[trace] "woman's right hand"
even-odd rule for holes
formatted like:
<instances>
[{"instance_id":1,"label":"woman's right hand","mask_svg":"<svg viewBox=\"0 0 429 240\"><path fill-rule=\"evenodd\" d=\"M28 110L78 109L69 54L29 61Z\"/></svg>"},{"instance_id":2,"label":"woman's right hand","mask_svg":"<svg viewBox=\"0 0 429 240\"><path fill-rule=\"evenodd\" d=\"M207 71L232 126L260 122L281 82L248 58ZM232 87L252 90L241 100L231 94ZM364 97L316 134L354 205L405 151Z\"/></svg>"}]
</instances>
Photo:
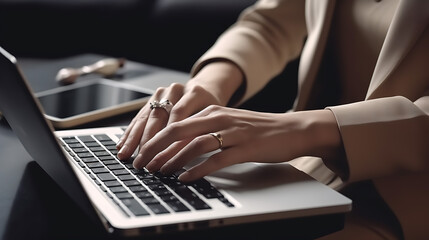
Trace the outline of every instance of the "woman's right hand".
<instances>
[{"instance_id":1,"label":"woman's right hand","mask_svg":"<svg viewBox=\"0 0 429 240\"><path fill-rule=\"evenodd\" d=\"M146 104L133 119L123 135L117 144L118 154L118 158L125 161L131 157L131 156L138 147L143 145L149 140L158 132L171 123L182 120L194 114L211 105L218 105L225 106L232 96L242 83L243 76L240 69L234 64L224 61L207 64L193 79L192 77L185 85L176 83L171 84L169 87L159 87L149 100L149 103L166 99L174 105L169 112L162 108L151 108L150 104Z\"/></svg>"}]
</instances>

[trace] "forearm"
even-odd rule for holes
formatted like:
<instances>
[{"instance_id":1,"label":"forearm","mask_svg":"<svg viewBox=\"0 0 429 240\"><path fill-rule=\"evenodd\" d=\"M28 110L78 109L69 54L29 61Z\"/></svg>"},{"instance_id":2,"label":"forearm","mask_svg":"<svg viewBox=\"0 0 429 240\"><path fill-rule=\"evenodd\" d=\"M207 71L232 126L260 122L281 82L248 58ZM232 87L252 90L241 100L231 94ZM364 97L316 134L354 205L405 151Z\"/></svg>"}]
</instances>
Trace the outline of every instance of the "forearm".
<instances>
[{"instance_id":1,"label":"forearm","mask_svg":"<svg viewBox=\"0 0 429 240\"><path fill-rule=\"evenodd\" d=\"M244 91L241 98L237 98L236 104L240 104L250 98L266 86L269 81L280 73L288 63L299 56L301 52L307 32L305 18L305 1L297 0L290 1L276 0L274 1L260 1L256 4L242 13L238 21L227 31L220 36L216 42L202 57L197 60L192 69L191 74L199 72L201 68L214 61L221 59L226 59L236 64L243 71L246 83Z\"/></svg>"}]
</instances>

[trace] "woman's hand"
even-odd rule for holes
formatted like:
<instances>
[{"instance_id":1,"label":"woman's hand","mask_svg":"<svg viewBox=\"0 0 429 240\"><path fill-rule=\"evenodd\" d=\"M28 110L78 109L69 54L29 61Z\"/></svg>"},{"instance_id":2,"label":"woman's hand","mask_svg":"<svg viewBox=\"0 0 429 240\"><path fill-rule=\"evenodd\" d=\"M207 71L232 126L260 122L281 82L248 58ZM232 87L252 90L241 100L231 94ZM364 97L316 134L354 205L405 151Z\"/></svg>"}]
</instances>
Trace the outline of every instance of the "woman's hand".
<instances>
[{"instance_id":1,"label":"woman's hand","mask_svg":"<svg viewBox=\"0 0 429 240\"><path fill-rule=\"evenodd\" d=\"M159 102L166 99L172 104L171 110L158 107L151 109L150 104L146 104L133 119L120 140L117 145L118 151L118 158L122 160L128 160L138 147L143 145L162 129L168 125L186 118L210 105L226 105L230 98L242 83L243 76L237 66L229 62L222 61L208 64L193 78L185 85L176 83L166 88L159 88L150 99L148 103Z\"/></svg>"},{"instance_id":2,"label":"woman's hand","mask_svg":"<svg viewBox=\"0 0 429 240\"><path fill-rule=\"evenodd\" d=\"M190 161L203 154L222 148L207 159L185 172L178 178L182 181L190 181L195 180L227 166L245 162L282 162L306 155L328 157L337 151L341 143L340 137L336 121L330 110L322 110L281 114L263 113L217 106L209 106L202 111L184 120L170 124L160 131L143 145L134 161L134 167L139 168L145 167L150 171L160 171L165 174L171 173L183 167ZM218 139L209 133L219 133L222 139Z\"/></svg>"}]
</instances>

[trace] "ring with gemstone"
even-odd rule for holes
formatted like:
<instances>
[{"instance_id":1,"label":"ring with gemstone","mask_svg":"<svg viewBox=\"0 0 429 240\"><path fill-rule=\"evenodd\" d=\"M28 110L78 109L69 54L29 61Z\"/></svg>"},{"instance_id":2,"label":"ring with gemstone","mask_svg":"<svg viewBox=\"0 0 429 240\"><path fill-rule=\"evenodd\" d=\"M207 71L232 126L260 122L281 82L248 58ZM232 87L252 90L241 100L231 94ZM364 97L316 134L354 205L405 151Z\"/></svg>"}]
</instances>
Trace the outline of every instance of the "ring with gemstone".
<instances>
[{"instance_id":1,"label":"ring with gemstone","mask_svg":"<svg viewBox=\"0 0 429 240\"><path fill-rule=\"evenodd\" d=\"M156 108L162 108L169 114L173 106L173 104L167 99L161 99L161 101L158 101L156 100L152 102L150 102L150 107L152 110Z\"/></svg>"}]
</instances>

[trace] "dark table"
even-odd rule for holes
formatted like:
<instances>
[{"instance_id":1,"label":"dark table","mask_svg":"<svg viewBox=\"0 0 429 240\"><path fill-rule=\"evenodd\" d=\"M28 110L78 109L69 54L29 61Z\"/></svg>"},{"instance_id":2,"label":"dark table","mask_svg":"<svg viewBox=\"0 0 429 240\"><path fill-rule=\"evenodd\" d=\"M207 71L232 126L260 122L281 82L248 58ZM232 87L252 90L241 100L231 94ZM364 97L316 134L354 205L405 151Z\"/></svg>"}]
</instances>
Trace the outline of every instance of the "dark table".
<instances>
[{"instance_id":1,"label":"dark table","mask_svg":"<svg viewBox=\"0 0 429 240\"><path fill-rule=\"evenodd\" d=\"M3 118L0 122L0 236L5 239L112 239L112 236L107 236L105 231L89 220L28 154ZM157 236L143 237L147 239L240 239L311 239L342 229L344 222L344 214L333 214L262 223L250 224ZM56 72L60 68L66 66L74 67L90 63L103 57L91 54L56 60L18 59L24 73L35 93L59 86L54 80ZM168 84L162 82L150 83L138 78L147 74L153 67L138 63L131 62L112 79L120 81L127 81L134 84L141 84L150 85L154 88L158 85ZM118 116L84 125L78 126L76 128L116 125L126 125L135 114L135 111ZM177 77L176 81L184 81L188 78L186 73L164 72L164 74ZM90 78L95 76L88 76L81 79Z\"/></svg>"}]
</instances>

